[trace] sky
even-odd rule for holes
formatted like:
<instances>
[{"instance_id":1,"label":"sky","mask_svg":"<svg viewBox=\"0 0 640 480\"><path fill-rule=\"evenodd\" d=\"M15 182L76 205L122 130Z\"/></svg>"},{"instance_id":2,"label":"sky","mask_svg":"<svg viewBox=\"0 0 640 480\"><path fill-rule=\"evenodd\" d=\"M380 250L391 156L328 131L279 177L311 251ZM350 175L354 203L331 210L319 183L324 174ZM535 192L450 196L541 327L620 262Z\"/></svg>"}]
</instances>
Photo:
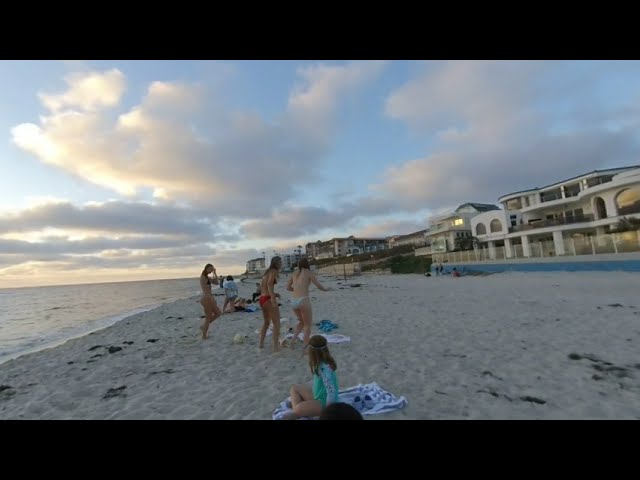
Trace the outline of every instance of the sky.
<instances>
[{"instance_id":1,"label":"sky","mask_svg":"<svg viewBox=\"0 0 640 480\"><path fill-rule=\"evenodd\" d=\"M213 263L221 274L240 274L249 259L292 249L307 242L349 235L383 236L408 233L428 227L428 217L467 202L496 203L500 195L555 182L600 168L640 164L640 61L51 61L0 61L0 288L75 283L197 277L206 263Z\"/></svg>"}]
</instances>

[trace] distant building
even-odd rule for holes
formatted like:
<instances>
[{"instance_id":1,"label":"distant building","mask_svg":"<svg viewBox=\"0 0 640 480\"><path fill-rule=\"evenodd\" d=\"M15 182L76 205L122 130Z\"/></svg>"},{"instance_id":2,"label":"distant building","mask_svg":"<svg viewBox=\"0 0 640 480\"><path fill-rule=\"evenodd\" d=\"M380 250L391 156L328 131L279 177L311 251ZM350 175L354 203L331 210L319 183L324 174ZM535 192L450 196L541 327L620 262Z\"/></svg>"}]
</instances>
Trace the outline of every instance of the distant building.
<instances>
[{"instance_id":1,"label":"distant building","mask_svg":"<svg viewBox=\"0 0 640 480\"><path fill-rule=\"evenodd\" d=\"M308 243L305 248L305 253L308 259L318 259L338 257L382 250L388 248L388 238L358 238L351 236L344 238L333 238L327 241L320 241Z\"/></svg>"},{"instance_id":2,"label":"distant building","mask_svg":"<svg viewBox=\"0 0 640 480\"><path fill-rule=\"evenodd\" d=\"M454 250L456 246L456 240L467 237L472 237L472 228L471 219L484 212L499 211L499 207L491 204L473 203L466 203L457 207L453 212L437 215L429 219L430 227L428 231L425 235L425 242L431 245L431 253L445 252Z\"/></svg>"},{"instance_id":3,"label":"distant building","mask_svg":"<svg viewBox=\"0 0 640 480\"><path fill-rule=\"evenodd\" d=\"M491 259L496 258L496 247L504 247L504 258L519 258L541 255L531 249L544 249L543 254L558 256L575 254L576 244L583 245L590 253L592 238L601 238L624 217L640 218L640 166L631 166L594 171L542 187L506 194L499 199L505 209L483 213L473 218L472 227L480 248L488 246Z\"/></svg>"},{"instance_id":4,"label":"distant building","mask_svg":"<svg viewBox=\"0 0 640 480\"><path fill-rule=\"evenodd\" d=\"M260 257L247 261L246 266L247 273L258 273L266 270L266 263L264 257Z\"/></svg>"},{"instance_id":5,"label":"distant building","mask_svg":"<svg viewBox=\"0 0 640 480\"><path fill-rule=\"evenodd\" d=\"M410 245L417 247L423 247L427 245L427 234L429 231L429 229L424 229L419 231L403 235L394 236L389 239L389 248L393 248L401 246Z\"/></svg>"}]
</instances>

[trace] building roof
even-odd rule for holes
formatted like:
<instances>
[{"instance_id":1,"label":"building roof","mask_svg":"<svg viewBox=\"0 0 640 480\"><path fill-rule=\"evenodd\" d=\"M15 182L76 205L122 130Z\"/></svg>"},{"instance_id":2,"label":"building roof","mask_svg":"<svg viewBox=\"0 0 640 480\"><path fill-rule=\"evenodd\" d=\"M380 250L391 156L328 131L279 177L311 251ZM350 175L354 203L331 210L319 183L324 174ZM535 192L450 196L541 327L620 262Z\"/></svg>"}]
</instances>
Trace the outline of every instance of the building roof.
<instances>
[{"instance_id":1,"label":"building roof","mask_svg":"<svg viewBox=\"0 0 640 480\"><path fill-rule=\"evenodd\" d=\"M621 171L630 170L636 168L640 168L640 165L634 165L630 166L622 167L617 167L606 169L594 170L590 172L584 173L573 177L544 186L540 187L536 187L520 191L513 192L506 194L502 195L499 199L513 195L522 193L542 190L574 180L591 175L599 173L603 173L616 172L620 173Z\"/></svg>"},{"instance_id":2,"label":"building roof","mask_svg":"<svg viewBox=\"0 0 640 480\"><path fill-rule=\"evenodd\" d=\"M476 203L468 202L458 206L455 212L457 212L461 209L465 207L470 206L475 209L479 212L484 212L494 210L499 210L499 207L495 205L491 204Z\"/></svg>"},{"instance_id":3,"label":"building roof","mask_svg":"<svg viewBox=\"0 0 640 480\"><path fill-rule=\"evenodd\" d=\"M407 234L399 235L392 237L395 240L406 238L423 234L429 231L429 227L425 229L414 232Z\"/></svg>"}]
</instances>

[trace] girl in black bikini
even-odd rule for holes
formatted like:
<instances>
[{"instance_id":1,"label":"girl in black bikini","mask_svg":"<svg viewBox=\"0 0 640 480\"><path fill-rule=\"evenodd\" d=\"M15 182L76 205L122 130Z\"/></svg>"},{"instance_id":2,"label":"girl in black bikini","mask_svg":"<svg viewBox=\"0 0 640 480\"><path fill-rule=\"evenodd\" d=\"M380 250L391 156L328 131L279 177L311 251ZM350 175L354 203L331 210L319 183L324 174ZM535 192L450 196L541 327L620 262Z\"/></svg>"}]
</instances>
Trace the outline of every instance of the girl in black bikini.
<instances>
[{"instance_id":1,"label":"girl in black bikini","mask_svg":"<svg viewBox=\"0 0 640 480\"><path fill-rule=\"evenodd\" d=\"M219 317L222 313L217 305L215 300L212 295L211 287L212 283L216 285L219 283L216 271L212 264L207 264L201 274L200 279L200 284L202 291L201 303L204 309L205 316L204 323L201 327L202 333L202 339L207 339L209 326L215 319ZM213 273L213 279L209 278L209 273Z\"/></svg>"}]
</instances>

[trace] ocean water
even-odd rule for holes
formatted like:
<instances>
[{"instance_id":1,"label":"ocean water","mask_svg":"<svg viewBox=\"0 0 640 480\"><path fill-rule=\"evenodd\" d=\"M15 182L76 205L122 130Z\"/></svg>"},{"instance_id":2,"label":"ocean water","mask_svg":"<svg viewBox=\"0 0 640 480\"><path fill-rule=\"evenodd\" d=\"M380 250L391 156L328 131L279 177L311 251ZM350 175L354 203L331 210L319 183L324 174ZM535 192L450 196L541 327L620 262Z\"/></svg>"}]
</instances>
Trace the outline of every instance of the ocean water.
<instances>
[{"instance_id":1,"label":"ocean water","mask_svg":"<svg viewBox=\"0 0 640 480\"><path fill-rule=\"evenodd\" d=\"M58 345L72 338L76 338L111 325L131 315L151 309L164 303L191 297L200 293L199 278L190 279L180 279L39 287L8 289L0 289L0 363L24 354Z\"/></svg>"}]
</instances>

